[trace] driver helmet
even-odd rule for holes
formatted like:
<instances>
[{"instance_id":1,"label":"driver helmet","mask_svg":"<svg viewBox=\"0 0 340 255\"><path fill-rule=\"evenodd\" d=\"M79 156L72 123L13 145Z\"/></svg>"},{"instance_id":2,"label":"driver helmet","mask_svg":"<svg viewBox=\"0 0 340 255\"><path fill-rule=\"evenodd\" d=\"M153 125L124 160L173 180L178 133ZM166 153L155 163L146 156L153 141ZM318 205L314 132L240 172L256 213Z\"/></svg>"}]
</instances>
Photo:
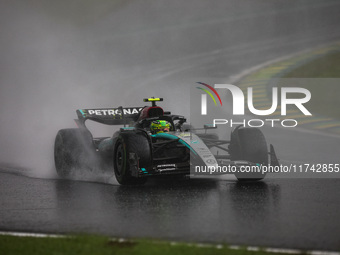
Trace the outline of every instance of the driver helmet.
<instances>
[{"instance_id":1,"label":"driver helmet","mask_svg":"<svg viewBox=\"0 0 340 255\"><path fill-rule=\"evenodd\" d=\"M152 121L150 127L151 133L156 134L160 133L169 132L171 129L171 123L165 120L154 120L156 121Z\"/></svg>"}]
</instances>

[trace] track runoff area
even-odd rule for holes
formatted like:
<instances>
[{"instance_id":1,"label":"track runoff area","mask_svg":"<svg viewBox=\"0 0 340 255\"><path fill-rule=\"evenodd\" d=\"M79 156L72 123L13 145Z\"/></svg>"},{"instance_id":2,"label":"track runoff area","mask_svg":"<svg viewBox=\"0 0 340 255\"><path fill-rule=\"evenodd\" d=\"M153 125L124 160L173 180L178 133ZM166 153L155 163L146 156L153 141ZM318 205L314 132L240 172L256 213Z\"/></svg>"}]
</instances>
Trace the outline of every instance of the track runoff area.
<instances>
[{"instance_id":1,"label":"track runoff area","mask_svg":"<svg viewBox=\"0 0 340 255\"><path fill-rule=\"evenodd\" d=\"M0 232L0 252L5 252L2 254L32 254L36 255L45 254L47 250L53 250L53 254L66 254L70 252L75 252L83 254L115 254L121 252L125 254L140 254L141 249L151 255L154 254L227 254L235 255L242 254L252 254L256 255L267 254L296 254L319 255L340 255L340 252L332 251L287 249L268 247L246 246L220 244L198 243L187 243L172 241L163 241L151 239L131 239L110 237L87 235L63 235L53 234L18 232Z\"/></svg>"}]
</instances>

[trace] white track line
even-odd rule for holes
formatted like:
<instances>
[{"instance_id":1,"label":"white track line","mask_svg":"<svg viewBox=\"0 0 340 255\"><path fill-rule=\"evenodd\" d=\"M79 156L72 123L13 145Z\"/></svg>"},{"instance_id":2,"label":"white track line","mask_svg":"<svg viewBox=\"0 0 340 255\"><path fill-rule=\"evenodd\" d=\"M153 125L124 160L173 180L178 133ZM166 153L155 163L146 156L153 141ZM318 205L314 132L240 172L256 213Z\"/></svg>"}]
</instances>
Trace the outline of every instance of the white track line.
<instances>
[{"instance_id":1,"label":"white track line","mask_svg":"<svg viewBox=\"0 0 340 255\"><path fill-rule=\"evenodd\" d=\"M16 232L10 232L0 231L0 235L5 235L21 237L29 237L44 238L48 237L55 238L60 238L67 237L66 235L48 234L38 233L34 233Z\"/></svg>"},{"instance_id":2,"label":"white track line","mask_svg":"<svg viewBox=\"0 0 340 255\"><path fill-rule=\"evenodd\" d=\"M336 40L335 41L324 43L318 46L314 47L312 47L293 53L280 57L270 60L249 68L244 70L241 72L235 75L233 75L226 79L226 83L229 83L234 84L240 81L245 77L253 73L271 65L274 64L293 58L306 53L311 53L316 51L340 43L338 42L340 41ZM294 130L299 132L325 136L334 138L339 139L340 135L327 133L326 131L322 131L301 127L295 127ZM282 129L284 128L282 127L277 127Z\"/></svg>"},{"instance_id":3,"label":"white track line","mask_svg":"<svg viewBox=\"0 0 340 255\"><path fill-rule=\"evenodd\" d=\"M242 250L246 249L247 251L254 252L261 251L269 253L290 254L296 254L319 255L340 255L340 252L332 251L308 250L293 249L277 248L264 247L252 246L227 245L219 244L197 243L187 243L186 245L190 247L207 248L214 248L218 249L227 248L235 250ZM0 235L4 235L22 237L48 238L59 238L72 237L72 235L64 235L52 234L36 233L12 232L0 231ZM121 243L128 242L133 242L135 241L124 238L111 238L111 240L117 241ZM186 243L180 242L170 242L171 246L182 245ZM166 241L154 241L154 243L169 243Z\"/></svg>"}]
</instances>

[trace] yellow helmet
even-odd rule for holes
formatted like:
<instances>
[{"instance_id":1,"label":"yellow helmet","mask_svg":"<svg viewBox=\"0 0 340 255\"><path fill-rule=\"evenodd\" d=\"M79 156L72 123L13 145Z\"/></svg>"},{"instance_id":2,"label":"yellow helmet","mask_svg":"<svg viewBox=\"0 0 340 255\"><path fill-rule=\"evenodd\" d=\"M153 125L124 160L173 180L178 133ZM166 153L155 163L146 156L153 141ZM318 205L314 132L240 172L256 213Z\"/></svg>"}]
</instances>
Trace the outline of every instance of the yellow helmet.
<instances>
[{"instance_id":1,"label":"yellow helmet","mask_svg":"<svg viewBox=\"0 0 340 255\"><path fill-rule=\"evenodd\" d=\"M163 133L165 132L169 132L171 129L171 123L167 121L163 120L156 120L152 122L150 126L150 129L153 134Z\"/></svg>"}]
</instances>

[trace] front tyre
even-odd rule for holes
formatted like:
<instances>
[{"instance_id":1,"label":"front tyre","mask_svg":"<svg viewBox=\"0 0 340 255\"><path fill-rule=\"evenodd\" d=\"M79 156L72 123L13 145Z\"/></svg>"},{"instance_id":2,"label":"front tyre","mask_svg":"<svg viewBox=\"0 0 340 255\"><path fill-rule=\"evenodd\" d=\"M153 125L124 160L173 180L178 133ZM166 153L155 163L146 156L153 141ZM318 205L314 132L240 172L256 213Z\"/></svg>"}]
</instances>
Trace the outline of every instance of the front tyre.
<instances>
[{"instance_id":1,"label":"front tyre","mask_svg":"<svg viewBox=\"0 0 340 255\"><path fill-rule=\"evenodd\" d=\"M137 177L133 176L131 172L133 168L138 166L140 168L150 169L151 161L151 151L149 142L145 135L137 133L123 133L118 136L115 144L114 151L114 172L117 180L119 184L126 185L143 184L147 181L145 177ZM138 159L138 165L136 161L130 158L134 154ZM134 169L137 171L140 169ZM137 166L134 165L136 162Z\"/></svg>"},{"instance_id":2,"label":"front tyre","mask_svg":"<svg viewBox=\"0 0 340 255\"><path fill-rule=\"evenodd\" d=\"M266 140L263 134L260 129L256 128L237 128L231 135L230 152L231 160L234 161L241 160L250 162L254 164L261 165L268 165L268 150ZM265 177L265 173L259 172L238 172L240 173L235 173L235 175L239 181L254 181L263 179Z\"/></svg>"}]
</instances>

